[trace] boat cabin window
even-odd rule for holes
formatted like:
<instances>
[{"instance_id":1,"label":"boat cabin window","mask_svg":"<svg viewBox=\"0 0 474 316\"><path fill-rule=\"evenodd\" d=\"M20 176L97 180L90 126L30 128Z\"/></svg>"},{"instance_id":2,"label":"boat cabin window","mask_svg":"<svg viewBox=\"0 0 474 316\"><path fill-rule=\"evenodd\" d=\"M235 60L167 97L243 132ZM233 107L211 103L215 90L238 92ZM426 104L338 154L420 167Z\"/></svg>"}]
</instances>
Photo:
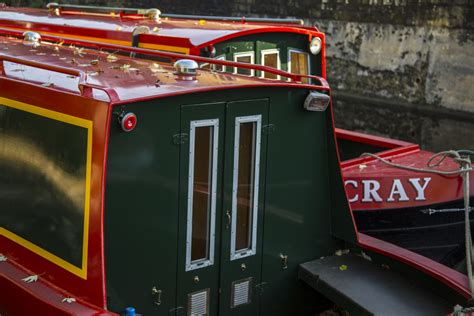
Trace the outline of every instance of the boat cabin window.
<instances>
[{"instance_id":1,"label":"boat cabin window","mask_svg":"<svg viewBox=\"0 0 474 316\"><path fill-rule=\"evenodd\" d=\"M215 221L216 203L216 193L218 130L218 119L212 120L192 121L190 131L190 148L188 202L187 211L188 212L187 235L186 272L198 268L213 265L214 249Z\"/></svg>"},{"instance_id":2,"label":"boat cabin window","mask_svg":"<svg viewBox=\"0 0 474 316\"><path fill-rule=\"evenodd\" d=\"M248 63L254 64L254 52L241 52L243 53L238 53L234 54L234 60L235 62ZM249 69L235 68L233 73L251 76L255 75L254 74L254 70Z\"/></svg>"},{"instance_id":3,"label":"boat cabin window","mask_svg":"<svg viewBox=\"0 0 474 316\"><path fill-rule=\"evenodd\" d=\"M262 65L270 67L277 69L281 69L279 53L280 52L276 49L271 49L269 50L262 50L261 53L261 61ZM280 79L278 75L270 73L264 72L263 72L262 76L263 78L272 79Z\"/></svg>"},{"instance_id":4,"label":"boat cabin window","mask_svg":"<svg viewBox=\"0 0 474 316\"><path fill-rule=\"evenodd\" d=\"M290 49L289 52L288 68L291 73L298 74L308 75L310 72L309 54L305 53L301 51ZM310 83L309 82L308 78L303 78L302 82L306 83Z\"/></svg>"},{"instance_id":5,"label":"boat cabin window","mask_svg":"<svg viewBox=\"0 0 474 316\"><path fill-rule=\"evenodd\" d=\"M231 252L231 260L246 257L255 254L256 248L256 238L258 207L258 180L260 160L261 128L261 115L254 116L237 117L235 121L234 159L233 176L232 211Z\"/></svg>"}]
</instances>

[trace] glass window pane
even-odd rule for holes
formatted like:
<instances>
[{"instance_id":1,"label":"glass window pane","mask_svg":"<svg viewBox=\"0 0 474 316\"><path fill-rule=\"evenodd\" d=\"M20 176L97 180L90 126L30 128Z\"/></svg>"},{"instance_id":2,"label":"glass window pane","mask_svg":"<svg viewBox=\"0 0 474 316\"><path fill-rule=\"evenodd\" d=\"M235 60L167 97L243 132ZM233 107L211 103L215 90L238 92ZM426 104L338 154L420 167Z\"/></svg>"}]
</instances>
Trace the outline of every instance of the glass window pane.
<instances>
[{"instance_id":1,"label":"glass window pane","mask_svg":"<svg viewBox=\"0 0 474 316\"><path fill-rule=\"evenodd\" d=\"M252 63L252 56L250 55L246 55L242 56L236 56L235 59L236 62L247 63ZM238 68L237 71L238 74L247 75L249 76L253 74L252 73L251 69L248 69Z\"/></svg>"},{"instance_id":2,"label":"glass window pane","mask_svg":"<svg viewBox=\"0 0 474 316\"><path fill-rule=\"evenodd\" d=\"M237 117L235 127L234 159L232 206L231 258L233 260L253 255L256 253L256 241L258 210L259 167L261 139L261 115L256 115L252 116Z\"/></svg>"},{"instance_id":3,"label":"glass window pane","mask_svg":"<svg viewBox=\"0 0 474 316\"><path fill-rule=\"evenodd\" d=\"M213 132L214 126L195 127L194 162L193 193L192 210L192 231L191 254L191 261L206 259L209 257L209 235L210 225L212 177L212 168Z\"/></svg>"},{"instance_id":4,"label":"glass window pane","mask_svg":"<svg viewBox=\"0 0 474 316\"><path fill-rule=\"evenodd\" d=\"M290 72L292 73L299 74L308 75L309 73L309 55L305 53L297 52L292 51L294 52L290 52L290 56L291 68ZM301 82L308 83L308 78L304 78Z\"/></svg>"},{"instance_id":5,"label":"glass window pane","mask_svg":"<svg viewBox=\"0 0 474 316\"><path fill-rule=\"evenodd\" d=\"M252 230L252 216L254 188L255 156L255 132L256 122L248 122L240 124L240 136L238 153L239 157L238 172L237 197L236 232L236 251L251 248Z\"/></svg>"},{"instance_id":6,"label":"glass window pane","mask_svg":"<svg viewBox=\"0 0 474 316\"><path fill-rule=\"evenodd\" d=\"M279 68L278 66L278 62L279 54L277 53L269 53L263 55L263 65L277 69ZM272 79L276 79L279 77L275 74L269 73L264 72L264 78Z\"/></svg>"}]
</instances>

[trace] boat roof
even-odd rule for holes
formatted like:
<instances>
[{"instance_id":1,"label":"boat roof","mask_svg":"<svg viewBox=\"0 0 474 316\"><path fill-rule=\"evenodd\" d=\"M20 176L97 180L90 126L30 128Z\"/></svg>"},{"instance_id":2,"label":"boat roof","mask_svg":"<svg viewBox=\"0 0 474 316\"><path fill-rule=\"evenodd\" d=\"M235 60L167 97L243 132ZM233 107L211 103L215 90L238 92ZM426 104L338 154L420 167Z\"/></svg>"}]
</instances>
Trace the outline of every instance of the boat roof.
<instances>
[{"instance_id":1,"label":"boat roof","mask_svg":"<svg viewBox=\"0 0 474 316\"><path fill-rule=\"evenodd\" d=\"M95 14L76 11L62 11L59 16L51 14L47 9L21 8L16 8L4 6L0 8L0 27L6 27L16 30L23 30L33 29L49 35L72 34L83 38L107 40L111 43L130 46L133 32L138 26L147 26L150 30L150 34L141 34L140 43L167 43L169 47L146 47L156 49L174 51L184 53L196 53L201 48L231 38L258 33L279 32L289 32L307 35L311 38L315 36L324 37L323 33L319 32L316 27L311 27L293 24L247 22L244 17L240 22L224 20L210 20L195 18L163 18L158 22L147 17L134 15L126 16L111 14Z\"/></svg>"},{"instance_id":2,"label":"boat roof","mask_svg":"<svg viewBox=\"0 0 474 316\"><path fill-rule=\"evenodd\" d=\"M92 87L94 93L93 98L114 103L122 103L137 100L150 99L172 95L213 90L250 87L281 86L288 86L306 88L316 88L316 86L292 82L272 80L201 69L197 70L196 80L183 80L175 74L175 69L171 63L159 62L147 59L135 58L119 55L115 55L108 52L58 43L43 42L38 46L32 46L20 39L3 36L0 40L0 62L3 66L4 75L9 78L40 84L44 86L76 93L81 92L81 85ZM206 58L192 56L198 60L206 60ZM259 67L247 64L240 64L247 67ZM221 62L209 59L210 62ZM227 62L233 64L239 63Z\"/></svg>"}]
</instances>

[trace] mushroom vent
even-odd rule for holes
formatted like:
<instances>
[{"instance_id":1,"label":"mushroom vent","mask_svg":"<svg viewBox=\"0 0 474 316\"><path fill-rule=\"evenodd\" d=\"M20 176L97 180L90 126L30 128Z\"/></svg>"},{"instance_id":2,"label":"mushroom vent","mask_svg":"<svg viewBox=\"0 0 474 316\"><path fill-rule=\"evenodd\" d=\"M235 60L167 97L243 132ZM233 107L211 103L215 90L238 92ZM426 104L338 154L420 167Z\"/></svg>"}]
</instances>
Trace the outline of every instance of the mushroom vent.
<instances>
[{"instance_id":1,"label":"mushroom vent","mask_svg":"<svg viewBox=\"0 0 474 316\"><path fill-rule=\"evenodd\" d=\"M176 61L174 65L178 79L183 80L195 80L197 75L197 70L199 67L198 63L193 60L187 59L181 59L177 61Z\"/></svg>"},{"instance_id":2,"label":"mushroom vent","mask_svg":"<svg viewBox=\"0 0 474 316\"><path fill-rule=\"evenodd\" d=\"M38 46L41 41L41 37L39 33L34 32L30 31L27 31L23 33L24 41L25 44L36 46L37 44Z\"/></svg>"}]
</instances>

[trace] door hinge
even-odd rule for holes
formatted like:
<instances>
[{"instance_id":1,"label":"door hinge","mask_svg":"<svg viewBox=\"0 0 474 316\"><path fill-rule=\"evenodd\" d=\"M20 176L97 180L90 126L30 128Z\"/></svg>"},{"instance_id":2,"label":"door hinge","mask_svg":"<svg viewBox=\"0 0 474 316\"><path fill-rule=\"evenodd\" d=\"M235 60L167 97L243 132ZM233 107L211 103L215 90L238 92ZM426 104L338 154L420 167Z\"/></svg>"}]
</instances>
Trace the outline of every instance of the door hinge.
<instances>
[{"instance_id":1,"label":"door hinge","mask_svg":"<svg viewBox=\"0 0 474 316\"><path fill-rule=\"evenodd\" d=\"M262 128L262 133L266 135L267 135L271 134L275 132L275 125L273 124L266 124L268 125L263 125Z\"/></svg>"},{"instance_id":2,"label":"door hinge","mask_svg":"<svg viewBox=\"0 0 474 316\"><path fill-rule=\"evenodd\" d=\"M184 315L184 307L180 306L177 307L169 310L169 315L172 316L177 316Z\"/></svg>"},{"instance_id":3,"label":"door hinge","mask_svg":"<svg viewBox=\"0 0 474 316\"><path fill-rule=\"evenodd\" d=\"M179 133L181 134L177 134L173 135L173 144L178 145L180 145L187 144L189 140L189 135L185 133Z\"/></svg>"},{"instance_id":4,"label":"door hinge","mask_svg":"<svg viewBox=\"0 0 474 316\"><path fill-rule=\"evenodd\" d=\"M262 282L260 283L255 285L255 291L257 295L262 295L267 285L267 282Z\"/></svg>"}]
</instances>

